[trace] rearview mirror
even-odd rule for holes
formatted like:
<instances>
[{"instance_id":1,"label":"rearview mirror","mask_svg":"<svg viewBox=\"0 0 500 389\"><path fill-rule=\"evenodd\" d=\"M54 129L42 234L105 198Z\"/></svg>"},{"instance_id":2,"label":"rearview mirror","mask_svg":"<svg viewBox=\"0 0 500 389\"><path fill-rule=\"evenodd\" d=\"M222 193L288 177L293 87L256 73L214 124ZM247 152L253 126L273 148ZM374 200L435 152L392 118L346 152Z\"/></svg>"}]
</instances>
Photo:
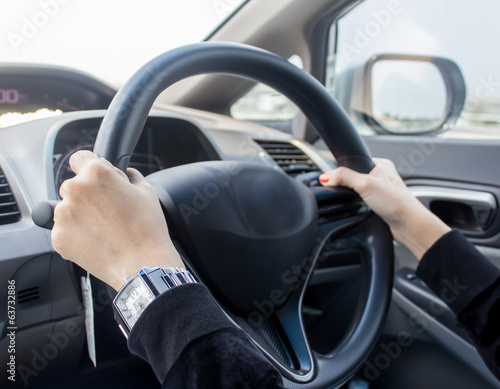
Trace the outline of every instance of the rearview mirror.
<instances>
[{"instance_id":1,"label":"rearview mirror","mask_svg":"<svg viewBox=\"0 0 500 389\"><path fill-rule=\"evenodd\" d=\"M364 73L364 119L372 128L379 132L397 134L418 134L444 131L452 127L456 122L464 105L466 93L464 78L459 68L453 61L443 58L423 56L388 54L374 56L366 63Z\"/></svg>"}]
</instances>

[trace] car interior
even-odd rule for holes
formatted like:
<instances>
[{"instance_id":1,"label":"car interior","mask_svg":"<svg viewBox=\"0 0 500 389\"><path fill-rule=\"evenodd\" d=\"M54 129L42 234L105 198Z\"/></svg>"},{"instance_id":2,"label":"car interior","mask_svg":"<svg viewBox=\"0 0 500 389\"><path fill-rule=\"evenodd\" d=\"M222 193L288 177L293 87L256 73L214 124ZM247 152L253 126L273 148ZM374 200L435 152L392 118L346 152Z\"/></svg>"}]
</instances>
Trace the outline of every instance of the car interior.
<instances>
[{"instance_id":1,"label":"car interior","mask_svg":"<svg viewBox=\"0 0 500 389\"><path fill-rule=\"evenodd\" d=\"M201 42L179 47L145 63L125 84L118 87L87 72L52 64L0 62L0 303L0 361L5 368L15 353L16 382L8 381L6 368L0 373L1 387L58 388L84 388L161 387L149 365L128 351L126 340L113 318L112 299L106 284L91 276L93 307L84 306L82 287L87 272L59 256L51 245L52 208L60 201L59 188L64 181L74 177L68 158L78 150L93 150L122 170L132 166L141 172L156 189L175 245L195 277L206 285L229 320L244 330L281 373L286 388L500 388L500 383L480 358L468 333L457 324L455 314L414 274L419 261L404 247L393 241L387 226L353 192L345 188L324 189L318 182L320 174L344 165L367 174L373 166L372 158L391 159L414 195L449 226L461 231L483 254L500 267L500 152L500 79L494 61L496 22L490 7L465 0L314 0L223 0L211 2L231 9L222 22ZM7 302L15 293L15 309ZM467 32L459 27L471 23Z\"/></svg>"}]
</instances>

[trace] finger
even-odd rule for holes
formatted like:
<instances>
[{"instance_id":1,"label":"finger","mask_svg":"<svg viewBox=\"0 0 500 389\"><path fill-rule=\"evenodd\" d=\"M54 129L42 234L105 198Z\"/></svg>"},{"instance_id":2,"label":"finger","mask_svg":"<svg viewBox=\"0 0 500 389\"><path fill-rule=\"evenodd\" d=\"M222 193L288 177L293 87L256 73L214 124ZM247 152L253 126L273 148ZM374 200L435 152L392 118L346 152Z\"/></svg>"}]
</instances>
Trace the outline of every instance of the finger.
<instances>
[{"instance_id":1,"label":"finger","mask_svg":"<svg viewBox=\"0 0 500 389\"><path fill-rule=\"evenodd\" d=\"M375 157L373 158L372 159L375 164L379 163L390 162L392 162L389 159L385 158L379 158Z\"/></svg>"},{"instance_id":2,"label":"finger","mask_svg":"<svg viewBox=\"0 0 500 389\"><path fill-rule=\"evenodd\" d=\"M64 181L63 182L59 189L59 194L62 200L63 199L64 199L67 192L67 188L71 183L70 181L74 179L68 179Z\"/></svg>"},{"instance_id":3,"label":"finger","mask_svg":"<svg viewBox=\"0 0 500 389\"><path fill-rule=\"evenodd\" d=\"M144 193L152 197L157 198L157 194L155 190L142 174L137 170L130 167L127 171L127 175L130 182L133 186L138 188Z\"/></svg>"},{"instance_id":4,"label":"finger","mask_svg":"<svg viewBox=\"0 0 500 389\"><path fill-rule=\"evenodd\" d=\"M68 245L67 233L68 231L68 222L72 217L71 213L68 207L61 202L56 205L54 209L54 225L51 232L51 238L54 249L59 253ZM64 227L60 227L61 224Z\"/></svg>"},{"instance_id":5,"label":"finger","mask_svg":"<svg viewBox=\"0 0 500 389\"><path fill-rule=\"evenodd\" d=\"M373 162L374 162L376 166L381 166L391 168L395 168L395 166L393 162L391 160L383 158L373 158Z\"/></svg>"},{"instance_id":6,"label":"finger","mask_svg":"<svg viewBox=\"0 0 500 389\"><path fill-rule=\"evenodd\" d=\"M87 150L82 150L73 154L70 158L69 163L71 168L77 176L89 163L91 163L98 160L100 164L112 166L116 172L120 175L120 177L128 181L130 180L125 173L119 169L113 166L109 161L104 158L100 157L94 153Z\"/></svg>"},{"instance_id":7,"label":"finger","mask_svg":"<svg viewBox=\"0 0 500 389\"><path fill-rule=\"evenodd\" d=\"M362 185L367 178L367 174L358 173L351 169L344 167L340 167L332 171L322 174L319 179L322 185L330 187L337 186L344 186L356 190L356 188Z\"/></svg>"},{"instance_id":8,"label":"finger","mask_svg":"<svg viewBox=\"0 0 500 389\"><path fill-rule=\"evenodd\" d=\"M54 226L55 226L56 221L56 217L60 212L60 208L61 210L60 205L62 203L57 203L55 207L54 206L53 214L53 218ZM54 228L53 229L54 231Z\"/></svg>"},{"instance_id":9,"label":"finger","mask_svg":"<svg viewBox=\"0 0 500 389\"><path fill-rule=\"evenodd\" d=\"M115 171L124 179L128 182L129 180L130 182L130 179L126 173L125 173L121 170L115 167Z\"/></svg>"},{"instance_id":10,"label":"finger","mask_svg":"<svg viewBox=\"0 0 500 389\"><path fill-rule=\"evenodd\" d=\"M86 150L80 150L75 153L71 156L69 160L69 164L74 173L78 175L79 173L90 161L100 159L97 155L90 151Z\"/></svg>"},{"instance_id":11,"label":"finger","mask_svg":"<svg viewBox=\"0 0 500 389\"><path fill-rule=\"evenodd\" d=\"M130 182L134 185L140 185L147 182L144 176L137 170L133 168L128 168L126 174L127 175Z\"/></svg>"}]
</instances>

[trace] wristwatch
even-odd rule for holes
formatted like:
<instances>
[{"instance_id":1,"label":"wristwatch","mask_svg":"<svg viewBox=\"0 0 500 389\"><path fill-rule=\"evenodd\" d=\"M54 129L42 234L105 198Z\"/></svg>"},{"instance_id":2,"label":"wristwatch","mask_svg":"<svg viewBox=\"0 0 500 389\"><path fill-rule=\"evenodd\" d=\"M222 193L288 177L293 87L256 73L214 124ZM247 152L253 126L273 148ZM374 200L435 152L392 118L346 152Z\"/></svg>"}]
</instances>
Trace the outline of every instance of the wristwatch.
<instances>
[{"instance_id":1,"label":"wristwatch","mask_svg":"<svg viewBox=\"0 0 500 389\"><path fill-rule=\"evenodd\" d=\"M197 282L188 270L181 268L161 268L157 267L151 268L144 267L134 276L125 279L125 284L119 291L113 301L113 305L115 313L115 319L118 323L119 327L127 339L134 325L147 306L159 295L168 290L180 285Z\"/></svg>"}]
</instances>

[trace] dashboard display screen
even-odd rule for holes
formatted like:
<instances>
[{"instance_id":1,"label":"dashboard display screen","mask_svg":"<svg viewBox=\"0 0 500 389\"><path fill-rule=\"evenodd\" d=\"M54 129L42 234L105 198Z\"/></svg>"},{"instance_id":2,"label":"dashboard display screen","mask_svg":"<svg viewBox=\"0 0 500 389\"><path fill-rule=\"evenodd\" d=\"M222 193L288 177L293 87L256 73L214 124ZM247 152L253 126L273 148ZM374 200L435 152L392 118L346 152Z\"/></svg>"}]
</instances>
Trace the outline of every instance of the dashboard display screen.
<instances>
[{"instance_id":1,"label":"dashboard display screen","mask_svg":"<svg viewBox=\"0 0 500 389\"><path fill-rule=\"evenodd\" d=\"M69 81L46 77L22 76L5 76L0 73L0 115L8 113L18 113L22 114L35 112L41 109L45 109L53 111L59 110L63 112L79 111L93 109L105 109L109 104L108 97L103 96L91 89Z\"/></svg>"},{"instance_id":2,"label":"dashboard display screen","mask_svg":"<svg viewBox=\"0 0 500 389\"><path fill-rule=\"evenodd\" d=\"M23 83L17 85L13 82L3 82L0 78L0 114L13 113L19 113L21 114L35 112L40 109L59 110L63 112L76 111L88 109L89 96L87 92L79 90L75 90L69 86L64 84L56 85L51 85L43 81L39 81L31 84Z\"/></svg>"},{"instance_id":3,"label":"dashboard display screen","mask_svg":"<svg viewBox=\"0 0 500 389\"><path fill-rule=\"evenodd\" d=\"M48 66L23 65L15 66L0 63L0 129L33 120L60 115L66 112L107 109L116 91L100 81L81 73L72 70Z\"/></svg>"},{"instance_id":4,"label":"dashboard display screen","mask_svg":"<svg viewBox=\"0 0 500 389\"><path fill-rule=\"evenodd\" d=\"M19 90L17 89L1 89L0 87L0 104L13 105L20 104L24 103L28 101L28 96Z\"/></svg>"}]
</instances>

